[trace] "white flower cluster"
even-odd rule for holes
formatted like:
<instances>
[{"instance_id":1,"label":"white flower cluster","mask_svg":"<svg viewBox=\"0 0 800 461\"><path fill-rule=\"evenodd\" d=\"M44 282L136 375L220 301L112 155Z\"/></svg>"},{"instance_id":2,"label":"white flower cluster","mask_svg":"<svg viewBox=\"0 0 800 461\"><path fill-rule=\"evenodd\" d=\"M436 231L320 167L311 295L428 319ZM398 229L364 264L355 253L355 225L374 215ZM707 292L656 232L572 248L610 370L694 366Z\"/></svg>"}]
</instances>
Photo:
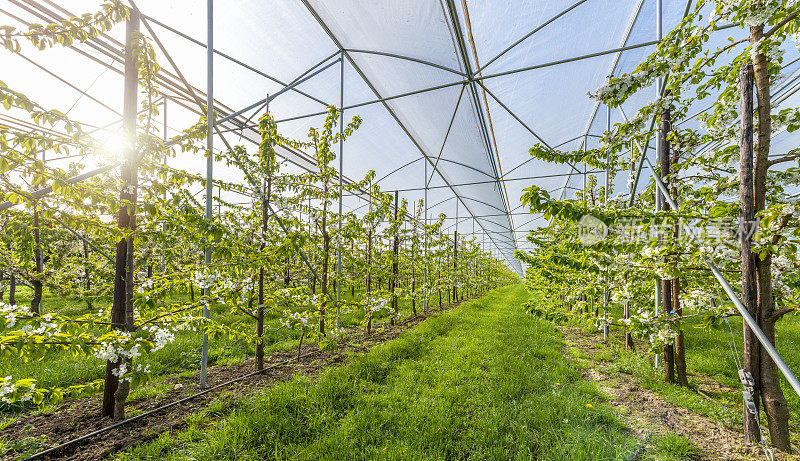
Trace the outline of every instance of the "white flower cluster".
<instances>
[{"instance_id":1,"label":"white flower cluster","mask_svg":"<svg viewBox=\"0 0 800 461\"><path fill-rule=\"evenodd\" d=\"M656 332L652 333L648 336L651 344L663 344L665 345L674 343L673 342L678 333L668 328L659 328Z\"/></svg>"},{"instance_id":2,"label":"white flower cluster","mask_svg":"<svg viewBox=\"0 0 800 461\"><path fill-rule=\"evenodd\" d=\"M760 53L764 54L768 62L780 62L784 52L779 45L773 41L762 38L752 45L750 49L750 56L752 60L755 60L757 55Z\"/></svg>"},{"instance_id":3,"label":"white flower cluster","mask_svg":"<svg viewBox=\"0 0 800 461\"><path fill-rule=\"evenodd\" d=\"M102 361L115 362L124 357L134 359L140 355L138 343L136 344L129 350L125 348L131 341L131 333L123 331L119 332L120 338L118 339L107 341L102 341L99 348L94 352L94 356Z\"/></svg>"},{"instance_id":4,"label":"white flower cluster","mask_svg":"<svg viewBox=\"0 0 800 461\"><path fill-rule=\"evenodd\" d=\"M744 26L751 27L766 23L781 7L781 0L751 0L744 2L737 0L717 0L717 5L729 14L732 9L735 9L738 14L739 19Z\"/></svg>"},{"instance_id":5,"label":"white flower cluster","mask_svg":"<svg viewBox=\"0 0 800 461\"><path fill-rule=\"evenodd\" d=\"M127 372L127 364L123 361L119 366L111 370L111 373L118 378L120 378L124 376Z\"/></svg>"},{"instance_id":6,"label":"white flower cluster","mask_svg":"<svg viewBox=\"0 0 800 461\"><path fill-rule=\"evenodd\" d=\"M597 88L594 94L589 96L602 100L617 99L625 95L636 85L640 87L645 87L654 81L659 75L655 72L640 71L630 74L624 75L618 78L612 80Z\"/></svg>"},{"instance_id":7,"label":"white flower cluster","mask_svg":"<svg viewBox=\"0 0 800 461\"><path fill-rule=\"evenodd\" d=\"M612 302L617 303L623 303L631 300L634 298L634 294L632 292L632 284L628 282L621 284L618 289L612 292L611 297Z\"/></svg>"},{"instance_id":8,"label":"white flower cluster","mask_svg":"<svg viewBox=\"0 0 800 461\"><path fill-rule=\"evenodd\" d=\"M142 328L142 329L148 332L153 340L154 346L152 350L154 352L159 350L175 340L175 331L171 329L162 327L157 325L149 325ZM186 324L179 324L179 328L187 328Z\"/></svg>"},{"instance_id":9,"label":"white flower cluster","mask_svg":"<svg viewBox=\"0 0 800 461\"><path fill-rule=\"evenodd\" d=\"M143 366L142 364L137 364L134 368L136 372L142 373L146 373L144 374L150 373L150 365L148 364Z\"/></svg>"},{"instance_id":10,"label":"white flower cluster","mask_svg":"<svg viewBox=\"0 0 800 461\"><path fill-rule=\"evenodd\" d=\"M14 327L20 317L28 317L32 316L29 305L13 305L0 302L0 318L2 318L5 323L5 327L9 329Z\"/></svg>"},{"instance_id":11,"label":"white flower cluster","mask_svg":"<svg viewBox=\"0 0 800 461\"><path fill-rule=\"evenodd\" d=\"M342 328L338 327L333 327L335 328L330 329L328 333L330 334L333 339L339 339L345 336L346 334L346 330Z\"/></svg>"},{"instance_id":12,"label":"white flower cluster","mask_svg":"<svg viewBox=\"0 0 800 461\"><path fill-rule=\"evenodd\" d=\"M7 396L15 392L16 388L13 382L13 378L9 375L4 378L0 378L0 401L7 403L11 403L11 401Z\"/></svg>"},{"instance_id":13,"label":"white flower cluster","mask_svg":"<svg viewBox=\"0 0 800 461\"><path fill-rule=\"evenodd\" d=\"M52 323L53 315L48 313L40 317L39 326L35 328L30 324L26 324L19 330L29 335L43 335L48 337L53 336L58 336L61 332L61 326L53 322Z\"/></svg>"},{"instance_id":14,"label":"white flower cluster","mask_svg":"<svg viewBox=\"0 0 800 461\"><path fill-rule=\"evenodd\" d=\"M24 402L29 401L32 399L36 389L36 383L30 383L29 388L27 384L19 387L10 374L4 378L0 378L0 402L7 403L11 403L15 401L20 401ZM26 392L17 398L13 398L12 395L27 387Z\"/></svg>"},{"instance_id":15,"label":"white flower cluster","mask_svg":"<svg viewBox=\"0 0 800 461\"><path fill-rule=\"evenodd\" d=\"M709 117L705 116L701 117L708 131L712 136L725 139L735 135L735 131L732 130L732 126L739 116L739 99L735 96L724 96L719 99L719 105L714 112L714 117Z\"/></svg>"},{"instance_id":16,"label":"white flower cluster","mask_svg":"<svg viewBox=\"0 0 800 461\"><path fill-rule=\"evenodd\" d=\"M286 317L283 322L284 326L288 328L293 329L297 331L301 331L308 327L312 316L305 312L285 312Z\"/></svg>"},{"instance_id":17,"label":"white flower cluster","mask_svg":"<svg viewBox=\"0 0 800 461\"><path fill-rule=\"evenodd\" d=\"M377 296L375 297L367 297L364 302L365 310L367 312L376 313L374 312L379 312L388 308L389 299L385 297Z\"/></svg>"},{"instance_id":18,"label":"white flower cluster","mask_svg":"<svg viewBox=\"0 0 800 461\"><path fill-rule=\"evenodd\" d=\"M711 298L712 295L698 288L693 288L688 290L683 296L681 300L685 310L693 311L695 312L700 311L708 307L708 302Z\"/></svg>"},{"instance_id":19,"label":"white flower cluster","mask_svg":"<svg viewBox=\"0 0 800 461\"><path fill-rule=\"evenodd\" d=\"M196 272L193 274L192 281L193 285L200 287L202 289L208 288L214 285L218 280L218 276L211 273Z\"/></svg>"}]
</instances>

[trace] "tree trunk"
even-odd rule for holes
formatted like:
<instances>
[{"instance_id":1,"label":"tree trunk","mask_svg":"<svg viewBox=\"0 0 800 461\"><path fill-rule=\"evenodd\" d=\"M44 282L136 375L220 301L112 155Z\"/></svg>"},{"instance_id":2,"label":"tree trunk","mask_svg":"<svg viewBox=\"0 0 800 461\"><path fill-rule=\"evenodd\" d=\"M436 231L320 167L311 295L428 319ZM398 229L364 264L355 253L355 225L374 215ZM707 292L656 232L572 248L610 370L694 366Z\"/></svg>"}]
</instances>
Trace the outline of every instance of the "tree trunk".
<instances>
[{"instance_id":1,"label":"tree trunk","mask_svg":"<svg viewBox=\"0 0 800 461\"><path fill-rule=\"evenodd\" d=\"M16 304L16 277L12 270L9 274L9 293L8 302L11 306ZM11 249L11 245L9 242L7 245L7 249L10 255Z\"/></svg>"},{"instance_id":2,"label":"tree trunk","mask_svg":"<svg viewBox=\"0 0 800 461\"><path fill-rule=\"evenodd\" d=\"M740 225L742 230L755 219L753 181L753 119L753 67L749 64L743 67L740 80L741 98L740 158ZM744 234L741 237L742 277L742 302L754 319L759 319L757 296L755 259L751 251L751 237ZM744 369L752 374L755 383L753 395L757 410L759 406L760 382L760 346L755 335L745 323L743 323L744 343L743 341ZM744 437L750 442L759 442L760 432L756 416L749 413L746 405L743 405Z\"/></svg>"},{"instance_id":3,"label":"tree trunk","mask_svg":"<svg viewBox=\"0 0 800 461\"><path fill-rule=\"evenodd\" d=\"M93 308L92 298L90 293L91 289L91 273L89 267L89 251L87 241L85 240L86 236L84 236L84 239L82 239L84 254L84 281L86 293L85 297L86 299L87 309L91 311Z\"/></svg>"},{"instance_id":4,"label":"tree trunk","mask_svg":"<svg viewBox=\"0 0 800 461\"><path fill-rule=\"evenodd\" d=\"M327 209L328 185L326 180L324 187L324 197L326 197L323 203L323 212L321 229L323 240L323 256L321 280L321 290L323 294L327 292L329 259L329 251L330 237L327 231ZM326 306L328 301L327 296L323 296L322 302L320 306L319 333L321 337L325 337L325 324Z\"/></svg>"},{"instance_id":5,"label":"tree trunk","mask_svg":"<svg viewBox=\"0 0 800 461\"><path fill-rule=\"evenodd\" d=\"M33 221L33 228L35 244L34 252L35 272L33 279L31 280L33 289L33 297L31 301L31 310L34 315L40 314L43 295L43 283L42 279L43 273L43 265L41 248L40 229L40 224L38 208L38 204L34 202Z\"/></svg>"},{"instance_id":6,"label":"tree trunk","mask_svg":"<svg viewBox=\"0 0 800 461\"><path fill-rule=\"evenodd\" d=\"M674 356L675 370L677 374L677 382L682 386L687 387L689 386L687 374L685 355L685 340L684 333L681 329L675 339L674 348ZM680 280L676 278L672 280L672 294L673 310L679 317L682 316L682 308L679 297L680 287Z\"/></svg>"},{"instance_id":7,"label":"tree trunk","mask_svg":"<svg viewBox=\"0 0 800 461\"><path fill-rule=\"evenodd\" d=\"M753 187L754 214L765 209L766 179L769 162L771 139L771 95L767 59L762 52L753 57L753 76L758 104L758 122L757 144L755 148ZM788 423L789 413L785 398L780 385L780 376L774 361L764 352L760 357L760 374L761 396L764 410L767 416L771 441L774 446L782 451L791 452ZM757 255L753 255L755 266L759 317L755 317L764 333L773 345L775 342L775 321L773 317L775 309L772 280L771 265L772 255L768 252L762 259ZM754 44L763 38L763 25L751 28L751 39Z\"/></svg>"},{"instance_id":8,"label":"tree trunk","mask_svg":"<svg viewBox=\"0 0 800 461\"><path fill-rule=\"evenodd\" d=\"M257 334L255 351L256 361L256 371L263 370L264 364L264 348L263 341L264 325L265 295L264 291L265 287L265 269L262 262L259 268L258 304L256 317L257 325ZM272 176L267 179L265 190L265 195L262 199L261 203L262 207L262 224L260 249L262 260L264 257L263 253L266 246L266 240L268 229L269 211L269 207L271 192Z\"/></svg>"},{"instance_id":9,"label":"tree trunk","mask_svg":"<svg viewBox=\"0 0 800 461\"><path fill-rule=\"evenodd\" d=\"M442 308L442 293L440 284L438 283L440 279L441 275L441 271L437 271L437 277L438 297L438 301L439 309L441 312Z\"/></svg>"},{"instance_id":10,"label":"tree trunk","mask_svg":"<svg viewBox=\"0 0 800 461\"><path fill-rule=\"evenodd\" d=\"M135 207L137 178L136 153L134 142L136 134L137 89L138 85L136 64L133 49L133 42L139 28L138 13L132 11L126 25L125 72L123 132L130 142L125 151L126 159L121 169L122 187L120 194L121 205L117 215L118 228L124 232L133 230L135 226ZM115 271L111 317L112 328L122 330L133 326L128 324L128 318L132 318L132 312L128 316L127 309L132 305L128 301L128 295L132 290L132 271L133 261L128 262L128 257L133 254L133 242L123 237L116 243L115 264ZM122 365L122 359L115 362L107 362L106 369L102 413L117 420L124 419L124 403L128 394L128 381L121 383L113 371Z\"/></svg>"},{"instance_id":11,"label":"tree trunk","mask_svg":"<svg viewBox=\"0 0 800 461\"><path fill-rule=\"evenodd\" d=\"M661 146L662 179L669 188L673 200L677 199L677 185L674 179L677 173L676 168L678 164L679 154L677 150L672 151L670 142L668 137L672 127L670 109L668 108L662 112L661 125L662 147ZM677 383L688 388L688 379L686 374L685 339L683 331L679 330L674 341L673 352L674 370L677 374ZM671 305L665 305L665 312L671 312L679 316L683 315L680 300L680 280L676 278L668 281L668 287L666 283L661 291L671 291ZM679 224L674 221L672 232L673 241L677 243L679 235ZM668 210L669 206L664 199L661 209ZM679 264L675 256L675 265Z\"/></svg>"},{"instance_id":12,"label":"tree trunk","mask_svg":"<svg viewBox=\"0 0 800 461\"><path fill-rule=\"evenodd\" d=\"M631 350L635 350L635 346L634 343L633 338L627 326L623 327L624 335L625 347ZM627 320L630 316L629 307L629 303L627 300L624 304L623 318Z\"/></svg>"}]
</instances>

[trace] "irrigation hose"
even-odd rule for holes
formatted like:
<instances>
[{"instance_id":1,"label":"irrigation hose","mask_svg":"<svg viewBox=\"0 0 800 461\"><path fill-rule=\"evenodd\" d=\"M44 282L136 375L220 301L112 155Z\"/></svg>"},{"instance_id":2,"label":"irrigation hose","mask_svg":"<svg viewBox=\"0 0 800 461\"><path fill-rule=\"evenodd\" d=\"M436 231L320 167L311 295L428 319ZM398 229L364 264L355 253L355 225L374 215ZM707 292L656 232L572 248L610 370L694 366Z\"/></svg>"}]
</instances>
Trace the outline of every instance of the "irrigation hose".
<instances>
[{"instance_id":1,"label":"irrigation hose","mask_svg":"<svg viewBox=\"0 0 800 461\"><path fill-rule=\"evenodd\" d=\"M269 366L263 369L241 376L220 384L203 390L190 396L181 399L161 406L124 420L102 428L82 436L68 441L56 446L37 453L24 460L25 461L38 459L53 454L71 446L130 423L149 416L163 410L180 404L217 390L221 388L259 374L262 374L268 370L296 361L300 359L319 352L320 351L312 351L297 357L292 358Z\"/></svg>"},{"instance_id":2,"label":"irrigation hose","mask_svg":"<svg viewBox=\"0 0 800 461\"><path fill-rule=\"evenodd\" d=\"M315 350L286 360L269 366L265 368L233 379L210 388L204 389L197 393L179 400L166 404L143 413L113 424L105 427L37 453L29 457L23 460L28 461L38 459L53 454L71 446L87 440L101 434L123 426L163 410L191 400L221 388L259 374L262 374L268 370L296 361L319 352ZM411 319L407 319L403 324L408 324Z\"/></svg>"}]
</instances>

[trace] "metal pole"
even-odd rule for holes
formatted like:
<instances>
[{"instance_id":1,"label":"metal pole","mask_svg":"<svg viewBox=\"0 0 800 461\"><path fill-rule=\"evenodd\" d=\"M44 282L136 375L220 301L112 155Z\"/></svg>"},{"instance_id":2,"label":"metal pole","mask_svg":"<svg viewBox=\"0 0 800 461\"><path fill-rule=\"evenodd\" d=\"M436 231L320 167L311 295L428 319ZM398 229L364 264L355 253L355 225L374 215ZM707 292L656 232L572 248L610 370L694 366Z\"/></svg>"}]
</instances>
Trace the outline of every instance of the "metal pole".
<instances>
[{"instance_id":1,"label":"metal pole","mask_svg":"<svg viewBox=\"0 0 800 461\"><path fill-rule=\"evenodd\" d=\"M162 139L166 144L167 138L167 125L168 127L167 118L167 100L165 96L163 103L163 126ZM162 266L162 275L166 270L166 241L162 241L162 256L161 260ZM164 166L166 170L167 164L167 152L165 148L164 153ZM164 201L166 202L167 197L167 193L165 189L164 194ZM162 232L165 232L166 224L162 224ZM162 304L163 307L163 301Z\"/></svg>"},{"instance_id":2,"label":"metal pole","mask_svg":"<svg viewBox=\"0 0 800 461\"><path fill-rule=\"evenodd\" d=\"M757 323L750 314L724 276L708 256L703 256L704 260L721 286L754 334L797 394L800 396L800 382L778 353L772 343L765 335ZM648 158L644 157L647 165L654 177L657 187L661 192L672 209L679 209L676 203L669 194L668 190L659 177L655 168ZM694 239L698 238L694 230L690 224L684 223L684 229L687 234Z\"/></svg>"},{"instance_id":3,"label":"metal pole","mask_svg":"<svg viewBox=\"0 0 800 461\"><path fill-rule=\"evenodd\" d=\"M605 182L605 188L604 201L607 202L609 197L610 189L610 157L611 159L610 150L610 145L609 147L609 152L606 157L606 161ZM611 115L611 110L610 106L606 106L606 114L607 118L606 129L607 133L611 131L611 123L610 119Z\"/></svg>"},{"instance_id":4,"label":"metal pole","mask_svg":"<svg viewBox=\"0 0 800 461\"><path fill-rule=\"evenodd\" d=\"M214 102L213 97L213 0L207 0L207 107L207 164L206 187L206 219L210 225L213 218L213 154ZM200 388L205 389L206 383L208 352L208 334L203 332L200 378ZM208 306L210 295L210 289L206 286L203 291L206 298L203 307L203 318L210 318L210 313ZM210 248L207 248L205 254L205 268L209 267L211 260Z\"/></svg>"},{"instance_id":5,"label":"metal pole","mask_svg":"<svg viewBox=\"0 0 800 461\"><path fill-rule=\"evenodd\" d=\"M610 162L611 156L610 149L610 145L608 145L609 151L606 157L605 186L604 199L604 203L608 203L610 188ZM608 283L608 270L604 276L605 280L603 295L603 310L604 318L608 308L608 300L609 296ZM606 132L609 133L611 129L611 123L610 119L611 115L611 108L607 104L606 109ZM609 326L603 321L603 340L608 341Z\"/></svg>"},{"instance_id":6,"label":"metal pole","mask_svg":"<svg viewBox=\"0 0 800 461\"><path fill-rule=\"evenodd\" d=\"M456 203L455 222L455 232L459 231L458 230L459 210L459 201L457 198Z\"/></svg>"},{"instance_id":7,"label":"metal pole","mask_svg":"<svg viewBox=\"0 0 800 461\"><path fill-rule=\"evenodd\" d=\"M341 284L342 280L341 273L342 246L343 192L342 186L343 166L343 127L344 119L343 115L344 111L344 103L343 99L344 89L344 57L343 52L340 61L340 109L339 132L339 187L338 210L339 214L338 223L337 273L336 292L336 327L339 327L341 308Z\"/></svg>"}]
</instances>

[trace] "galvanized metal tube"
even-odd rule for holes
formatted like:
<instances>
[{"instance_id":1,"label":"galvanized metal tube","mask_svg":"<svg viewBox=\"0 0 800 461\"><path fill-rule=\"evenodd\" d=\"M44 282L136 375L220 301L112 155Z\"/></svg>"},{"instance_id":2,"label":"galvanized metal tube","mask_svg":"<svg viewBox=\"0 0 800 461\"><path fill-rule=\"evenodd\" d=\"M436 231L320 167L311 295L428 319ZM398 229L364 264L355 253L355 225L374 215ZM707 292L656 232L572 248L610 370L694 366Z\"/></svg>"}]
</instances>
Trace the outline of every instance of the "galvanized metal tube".
<instances>
[{"instance_id":1,"label":"galvanized metal tube","mask_svg":"<svg viewBox=\"0 0 800 461\"><path fill-rule=\"evenodd\" d=\"M207 0L207 111L206 115L207 123L207 161L206 184L206 219L210 224L213 218L213 162L214 158L213 149L214 106L213 93L213 0ZM200 388L205 389L206 385L208 353L209 346L207 333L203 332L202 347L200 377ZM210 287L204 287L205 304L202 309L204 318L210 318L210 312L208 306L210 295ZM211 261L210 247L205 250L205 268L207 269Z\"/></svg>"}]
</instances>

